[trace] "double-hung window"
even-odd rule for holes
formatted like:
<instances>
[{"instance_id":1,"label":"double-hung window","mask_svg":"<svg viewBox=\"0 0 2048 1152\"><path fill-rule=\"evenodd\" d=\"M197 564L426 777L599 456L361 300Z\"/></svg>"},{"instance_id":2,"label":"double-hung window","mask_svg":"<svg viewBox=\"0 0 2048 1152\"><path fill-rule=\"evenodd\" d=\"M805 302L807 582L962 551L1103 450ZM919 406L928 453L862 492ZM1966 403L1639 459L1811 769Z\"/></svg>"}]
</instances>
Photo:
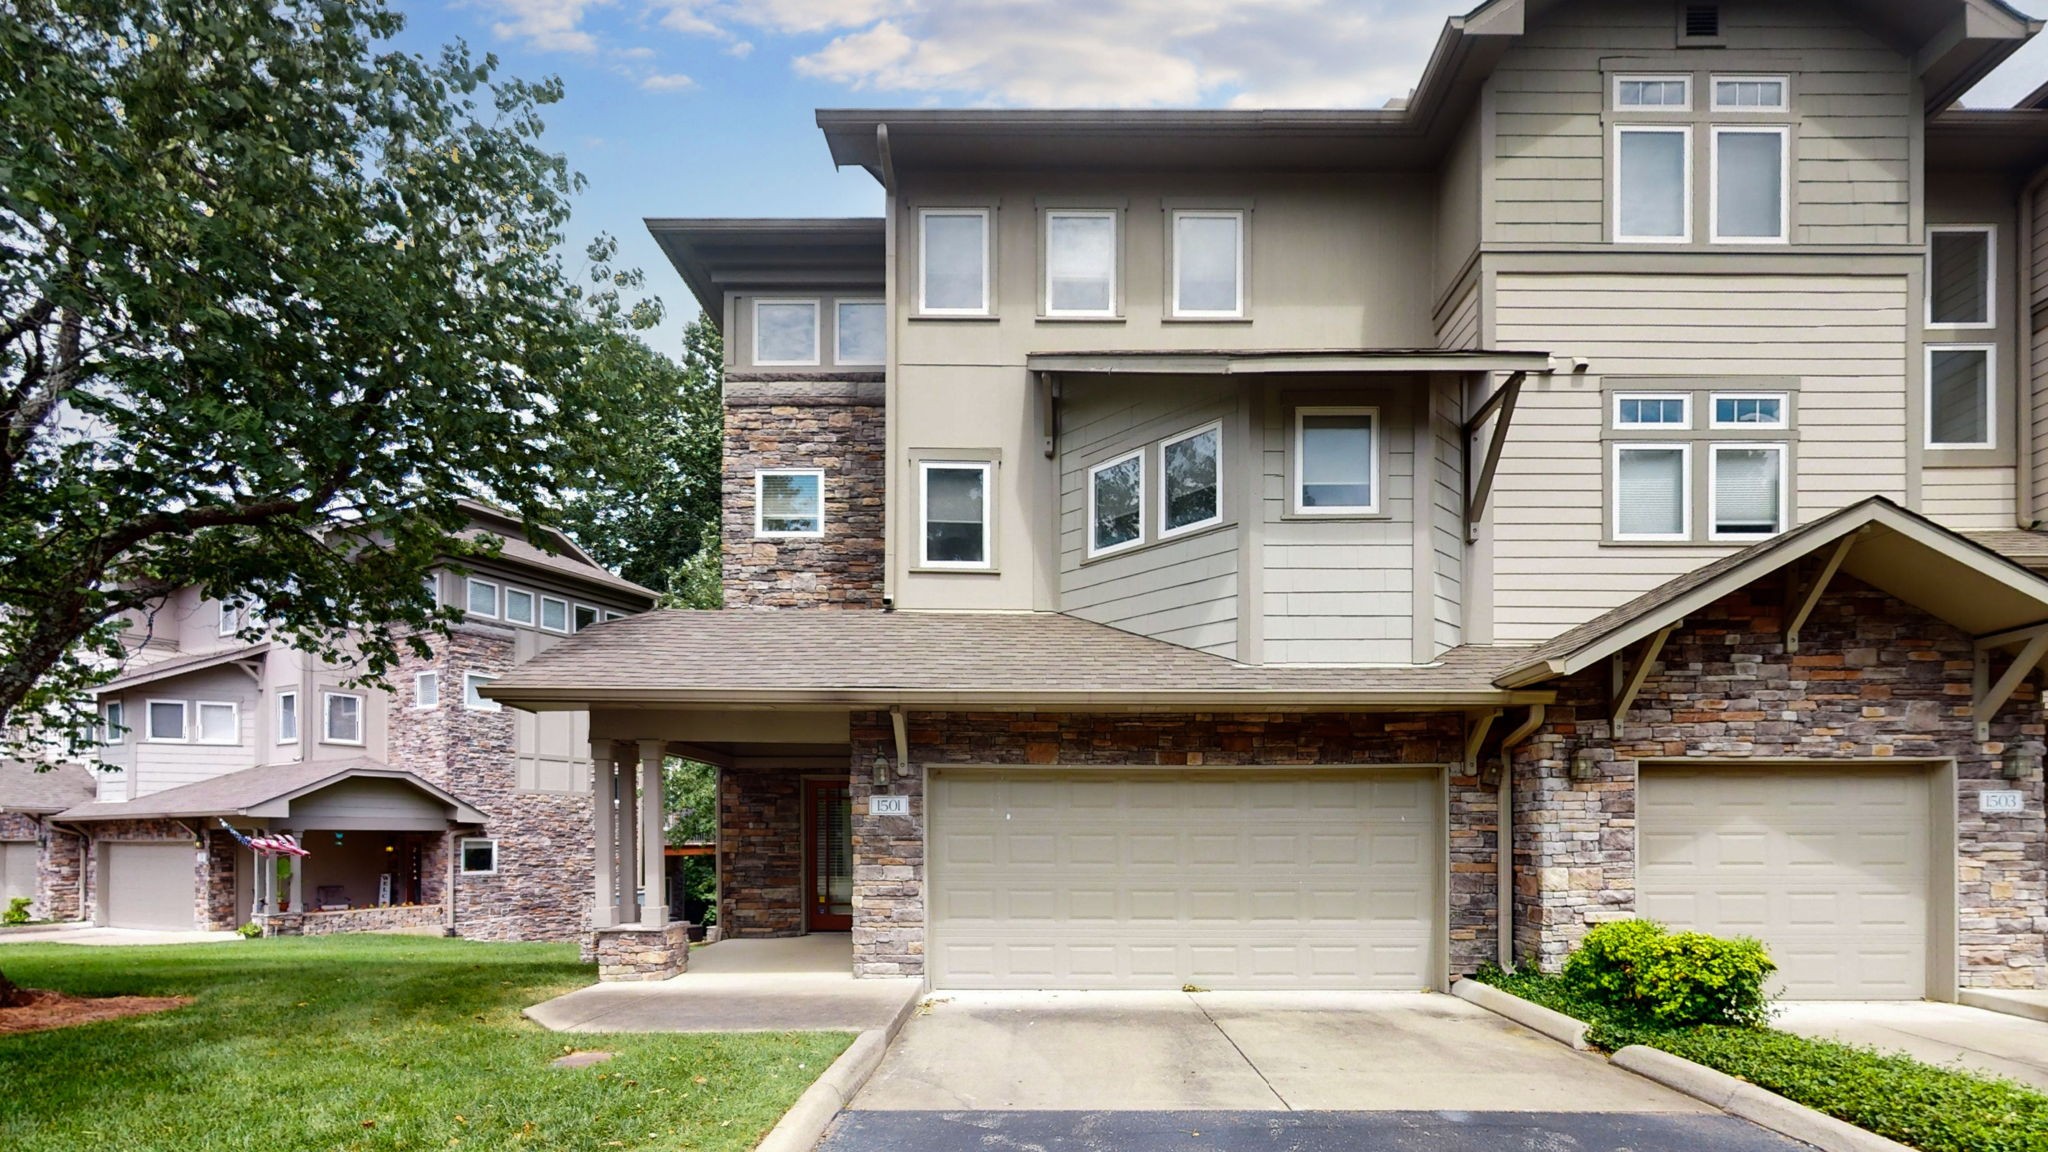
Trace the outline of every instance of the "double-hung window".
<instances>
[{"instance_id":1,"label":"double-hung window","mask_svg":"<svg viewBox=\"0 0 2048 1152\"><path fill-rule=\"evenodd\" d=\"M931 208L919 212L919 313L929 315L977 316L990 314L990 212L986 209Z\"/></svg>"},{"instance_id":2,"label":"double-hung window","mask_svg":"<svg viewBox=\"0 0 2048 1152\"><path fill-rule=\"evenodd\" d=\"M1221 483L1222 430L1220 423L1213 424L1166 440L1161 445L1161 486L1158 535L1163 539L1218 523L1222 521Z\"/></svg>"},{"instance_id":3,"label":"double-hung window","mask_svg":"<svg viewBox=\"0 0 2048 1152\"><path fill-rule=\"evenodd\" d=\"M1932 449L1988 449L1997 446L1998 387L1996 345L1987 338L1996 323L1996 231L1990 225L1954 225L1929 228L1925 280L1925 445Z\"/></svg>"},{"instance_id":4,"label":"double-hung window","mask_svg":"<svg viewBox=\"0 0 2048 1152\"><path fill-rule=\"evenodd\" d=\"M1995 345L1987 344L1928 345L1926 349L1926 443L1929 448L1946 449L1992 448L1996 443L1993 397L1994 391Z\"/></svg>"},{"instance_id":5,"label":"double-hung window","mask_svg":"<svg viewBox=\"0 0 2048 1152\"><path fill-rule=\"evenodd\" d=\"M244 612L239 606L223 602L219 604L218 625L218 635L223 638L236 636L244 625Z\"/></svg>"},{"instance_id":6,"label":"double-hung window","mask_svg":"<svg viewBox=\"0 0 2048 1152\"><path fill-rule=\"evenodd\" d=\"M203 701L196 704L197 724L197 743L212 745L235 745L240 743L238 706L232 702L209 702Z\"/></svg>"},{"instance_id":7,"label":"double-hung window","mask_svg":"<svg viewBox=\"0 0 2048 1152\"><path fill-rule=\"evenodd\" d=\"M1716 540L1760 539L1782 532L1786 518L1786 447L1782 444L1714 443L1709 446L1709 486L1710 538Z\"/></svg>"},{"instance_id":8,"label":"double-hung window","mask_svg":"<svg viewBox=\"0 0 2048 1152\"><path fill-rule=\"evenodd\" d=\"M818 537L823 536L822 469L777 469L756 472L756 535L762 537Z\"/></svg>"},{"instance_id":9,"label":"double-hung window","mask_svg":"<svg viewBox=\"0 0 2048 1152\"><path fill-rule=\"evenodd\" d=\"M298 744L300 739L299 728L299 694L295 691L287 691L279 694L277 700L277 723L276 742L281 745Z\"/></svg>"},{"instance_id":10,"label":"double-hung window","mask_svg":"<svg viewBox=\"0 0 2048 1152\"><path fill-rule=\"evenodd\" d=\"M1961 329L1991 328L1994 324L1995 290L1993 255L1995 248L1995 229L1988 226L1934 227L1928 228L1925 323L1928 328Z\"/></svg>"},{"instance_id":11,"label":"double-hung window","mask_svg":"<svg viewBox=\"0 0 2048 1152\"><path fill-rule=\"evenodd\" d=\"M1371 515L1379 512L1377 409L1368 407L1304 407L1295 409L1293 440L1292 512L1299 515Z\"/></svg>"},{"instance_id":12,"label":"double-hung window","mask_svg":"<svg viewBox=\"0 0 2048 1152\"><path fill-rule=\"evenodd\" d=\"M834 303L835 363L846 366L871 366L885 364L887 344L887 311L884 301L877 299L842 299Z\"/></svg>"},{"instance_id":13,"label":"double-hung window","mask_svg":"<svg viewBox=\"0 0 2048 1152\"><path fill-rule=\"evenodd\" d=\"M1615 128L1615 240L1620 241L1684 243L1690 239L1691 191L1691 129L1686 126L1622 125Z\"/></svg>"},{"instance_id":14,"label":"double-hung window","mask_svg":"<svg viewBox=\"0 0 2048 1152\"><path fill-rule=\"evenodd\" d=\"M144 738L151 742L168 742L180 743L188 741L187 724L187 705L182 701L149 700L146 706L146 716L147 726Z\"/></svg>"},{"instance_id":15,"label":"double-hung window","mask_svg":"<svg viewBox=\"0 0 2048 1152\"><path fill-rule=\"evenodd\" d=\"M106 703L103 712L102 744L110 746L119 745L125 742L128 731L125 722L125 707L123 701L116 700Z\"/></svg>"},{"instance_id":16,"label":"double-hung window","mask_svg":"<svg viewBox=\"0 0 2048 1152\"><path fill-rule=\"evenodd\" d=\"M358 694L325 691L322 695L322 711L323 717L322 740L327 743L351 745L364 745L364 697Z\"/></svg>"},{"instance_id":17,"label":"double-hung window","mask_svg":"<svg viewBox=\"0 0 2048 1152\"><path fill-rule=\"evenodd\" d=\"M820 363L819 327L819 302L814 299L793 300L755 299L754 304L754 364L761 366L814 366Z\"/></svg>"},{"instance_id":18,"label":"double-hung window","mask_svg":"<svg viewBox=\"0 0 2048 1152\"><path fill-rule=\"evenodd\" d=\"M1713 181L1711 195L1712 239L1718 243L1774 243L1788 240L1787 199L1789 126L1738 126L1716 125L1711 129Z\"/></svg>"},{"instance_id":19,"label":"double-hung window","mask_svg":"<svg viewBox=\"0 0 2048 1152\"><path fill-rule=\"evenodd\" d=\"M919 543L919 562L922 567L952 569L992 569L991 493L994 465L987 461L955 461L923 460L918 463L919 498L923 521Z\"/></svg>"},{"instance_id":20,"label":"double-hung window","mask_svg":"<svg viewBox=\"0 0 2048 1152\"><path fill-rule=\"evenodd\" d=\"M1684 540L1690 538L1690 443L1616 443L1613 447L1614 522L1611 530L1616 540L1645 541Z\"/></svg>"},{"instance_id":21,"label":"double-hung window","mask_svg":"<svg viewBox=\"0 0 2048 1152\"><path fill-rule=\"evenodd\" d=\"M1045 286L1044 315L1051 317L1105 318L1117 315L1117 211L1109 210L1054 209L1045 211Z\"/></svg>"},{"instance_id":22,"label":"double-hung window","mask_svg":"<svg viewBox=\"0 0 2048 1152\"><path fill-rule=\"evenodd\" d=\"M1749 541L1777 534L1789 525L1789 392L1688 389L1663 391L1622 391L1611 394L1608 457L1610 500L1608 534L1615 543Z\"/></svg>"},{"instance_id":23,"label":"double-hung window","mask_svg":"<svg viewBox=\"0 0 2048 1152\"><path fill-rule=\"evenodd\" d=\"M1172 257L1171 315L1178 318L1238 319L1245 315L1245 212L1240 210L1175 210L1171 215Z\"/></svg>"},{"instance_id":24,"label":"double-hung window","mask_svg":"<svg viewBox=\"0 0 2048 1152\"><path fill-rule=\"evenodd\" d=\"M1140 449L1092 466L1088 472L1087 509L1087 554L1092 557L1112 553L1141 543L1143 538L1144 476L1145 452Z\"/></svg>"}]
</instances>

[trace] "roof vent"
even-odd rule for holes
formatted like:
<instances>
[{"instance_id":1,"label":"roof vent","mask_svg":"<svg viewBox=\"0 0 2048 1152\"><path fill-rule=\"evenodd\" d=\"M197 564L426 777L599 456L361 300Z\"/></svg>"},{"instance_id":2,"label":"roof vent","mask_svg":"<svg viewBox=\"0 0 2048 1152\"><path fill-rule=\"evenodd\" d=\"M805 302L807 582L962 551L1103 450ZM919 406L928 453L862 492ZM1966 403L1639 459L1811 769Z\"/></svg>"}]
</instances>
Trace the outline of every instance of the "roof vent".
<instances>
[{"instance_id":1,"label":"roof vent","mask_svg":"<svg viewBox=\"0 0 2048 1152\"><path fill-rule=\"evenodd\" d=\"M1691 40L1716 38L1720 36L1720 10L1718 4L1687 4L1682 7L1681 22L1681 33L1683 38Z\"/></svg>"}]
</instances>

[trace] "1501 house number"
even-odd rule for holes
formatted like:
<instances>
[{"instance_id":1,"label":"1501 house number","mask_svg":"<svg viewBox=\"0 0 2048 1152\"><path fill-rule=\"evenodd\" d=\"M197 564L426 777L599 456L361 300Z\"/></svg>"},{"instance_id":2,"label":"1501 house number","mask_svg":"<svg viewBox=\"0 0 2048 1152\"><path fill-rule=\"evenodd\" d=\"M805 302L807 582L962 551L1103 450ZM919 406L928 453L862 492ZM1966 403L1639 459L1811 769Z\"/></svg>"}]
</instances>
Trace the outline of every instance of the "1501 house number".
<instances>
[{"instance_id":1,"label":"1501 house number","mask_svg":"<svg viewBox=\"0 0 2048 1152\"><path fill-rule=\"evenodd\" d=\"M909 797L901 795L871 795L869 803L870 816L910 816Z\"/></svg>"}]
</instances>

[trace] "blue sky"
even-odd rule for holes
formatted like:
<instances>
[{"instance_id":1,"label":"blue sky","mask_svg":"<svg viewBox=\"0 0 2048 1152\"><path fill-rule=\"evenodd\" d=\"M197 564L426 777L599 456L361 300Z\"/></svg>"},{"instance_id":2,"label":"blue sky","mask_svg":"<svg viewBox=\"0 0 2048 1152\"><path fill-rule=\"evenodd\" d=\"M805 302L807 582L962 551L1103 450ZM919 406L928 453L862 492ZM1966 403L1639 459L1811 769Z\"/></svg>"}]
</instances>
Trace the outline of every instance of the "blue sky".
<instances>
[{"instance_id":1,"label":"blue sky","mask_svg":"<svg viewBox=\"0 0 2048 1152\"><path fill-rule=\"evenodd\" d=\"M1418 76L1445 17L1469 9L1473 0L389 0L409 21L401 46L428 54L457 37L498 55L509 75L563 77L567 99L549 111L546 142L588 178L570 231L574 250L599 231L618 237L624 262L642 267L671 315L650 341L672 355L695 304L640 222L646 216L835 216L879 213L881 191L862 170L835 172L811 117L814 108L870 106L1373 107L1405 93ZM1965 98L1973 106L2006 106L2048 77L2048 35L2043 35Z\"/></svg>"}]
</instances>

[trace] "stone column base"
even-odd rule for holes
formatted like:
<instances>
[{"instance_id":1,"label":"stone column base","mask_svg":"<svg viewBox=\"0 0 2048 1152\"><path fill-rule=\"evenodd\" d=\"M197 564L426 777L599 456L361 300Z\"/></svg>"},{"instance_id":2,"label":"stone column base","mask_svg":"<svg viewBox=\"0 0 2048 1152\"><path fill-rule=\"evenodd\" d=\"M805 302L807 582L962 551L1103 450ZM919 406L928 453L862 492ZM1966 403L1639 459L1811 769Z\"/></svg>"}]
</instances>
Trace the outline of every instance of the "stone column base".
<instances>
[{"instance_id":1,"label":"stone column base","mask_svg":"<svg viewBox=\"0 0 2048 1152\"><path fill-rule=\"evenodd\" d=\"M591 934L591 946L598 964L600 981L645 981L666 979L686 971L689 945L687 923L672 922L661 928L650 928L640 925L626 925L595 929Z\"/></svg>"}]
</instances>

